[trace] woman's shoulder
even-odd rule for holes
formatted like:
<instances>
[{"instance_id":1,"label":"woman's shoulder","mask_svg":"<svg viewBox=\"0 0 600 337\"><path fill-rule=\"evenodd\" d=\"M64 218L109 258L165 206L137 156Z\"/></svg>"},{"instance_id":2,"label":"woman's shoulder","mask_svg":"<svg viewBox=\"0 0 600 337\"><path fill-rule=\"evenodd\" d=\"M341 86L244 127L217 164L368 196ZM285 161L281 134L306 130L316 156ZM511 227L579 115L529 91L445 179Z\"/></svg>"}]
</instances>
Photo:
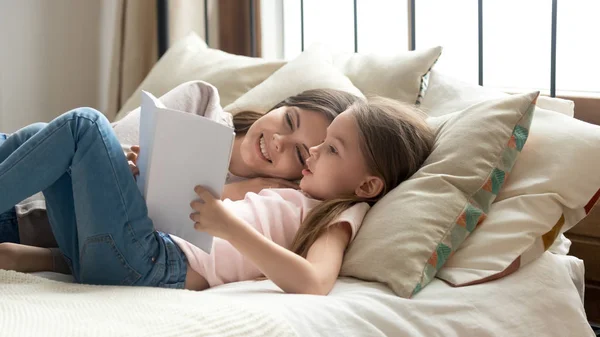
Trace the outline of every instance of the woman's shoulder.
<instances>
[{"instance_id":1,"label":"woman's shoulder","mask_svg":"<svg viewBox=\"0 0 600 337\"><path fill-rule=\"evenodd\" d=\"M175 108L179 110L193 113L233 127L232 117L229 113L224 111L220 104L220 99L217 88L207 82L195 80L197 81L191 81L181 84L160 98L166 106L170 108Z\"/></svg>"}]
</instances>

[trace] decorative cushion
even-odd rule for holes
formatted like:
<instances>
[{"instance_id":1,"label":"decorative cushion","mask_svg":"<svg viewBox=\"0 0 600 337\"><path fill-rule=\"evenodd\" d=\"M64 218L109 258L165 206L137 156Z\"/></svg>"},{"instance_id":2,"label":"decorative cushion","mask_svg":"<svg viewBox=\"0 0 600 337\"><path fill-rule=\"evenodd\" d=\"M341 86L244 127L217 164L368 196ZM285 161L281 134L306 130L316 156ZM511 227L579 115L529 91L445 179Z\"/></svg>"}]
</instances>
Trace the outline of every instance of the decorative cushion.
<instances>
[{"instance_id":1,"label":"decorative cushion","mask_svg":"<svg viewBox=\"0 0 600 337\"><path fill-rule=\"evenodd\" d=\"M597 171L600 166L600 152L597 147L600 142L600 127L577 120L553 111L536 108L527 143L506 182L492 206L487 218L448 261L443 269L438 273L438 277L454 285L465 285L483 282L505 276L542 255L544 251L549 249L559 234L571 228L586 216L600 195L600 176Z\"/></svg>"},{"instance_id":2,"label":"decorative cushion","mask_svg":"<svg viewBox=\"0 0 600 337\"><path fill-rule=\"evenodd\" d=\"M435 118L429 118L430 125L435 129L436 137L432 152L419 171L375 204L367 215L359 232L347 251L341 270L341 275L386 283L400 297L410 297L427 285L468 235L486 218L491 204L500 190L526 140L538 92L528 94L516 95L475 105L463 111Z\"/></svg>"},{"instance_id":3,"label":"decorative cushion","mask_svg":"<svg viewBox=\"0 0 600 337\"><path fill-rule=\"evenodd\" d=\"M424 98L420 108L427 112L431 116L438 116L464 109L476 103L496 98L508 97L508 94L493 88L484 87L464 82L438 71L434 68L430 73L430 84L427 95ZM539 108L558 112L570 117L574 117L574 102L562 99L541 96L537 98L536 109ZM571 243L563 234L560 234L549 249L552 253L567 254ZM570 228L575 225L567 223L565 227ZM523 209L528 209L527 204L523 204ZM545 209L553 205L544 205ZM579 212L585 212L582 208ZM549 156L553 159L552 155L548 153Z\"/></svg>"}]
</instances>

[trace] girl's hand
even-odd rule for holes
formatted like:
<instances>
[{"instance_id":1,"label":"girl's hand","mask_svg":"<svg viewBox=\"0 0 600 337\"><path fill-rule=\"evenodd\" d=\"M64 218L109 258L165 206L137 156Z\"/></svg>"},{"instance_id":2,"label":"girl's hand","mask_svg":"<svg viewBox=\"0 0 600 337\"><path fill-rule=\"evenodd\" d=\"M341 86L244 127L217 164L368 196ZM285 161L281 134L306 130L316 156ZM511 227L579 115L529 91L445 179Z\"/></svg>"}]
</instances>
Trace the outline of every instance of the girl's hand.
<instances>
[{"instance_id":1,"label":"girl's hand","mask_svg":"<svg viewBox=\"0 0 600 337\"><path fill-rule=\"evenodd\" d=\"M300 187L294 182L277 178L253 178L245 180L225 185L223 193L223 199L228 198L232 200L242 200L248 192L252 192L257 193L264 189L271 188L290 188L297 189Z\"/></svg>"},{"instance_id":2,"label":"girl's hand","mask_svg":"<svg viewBox=\"0 0 600 337\"><path fill-rule=\"evenodd\" d=\"M139 145L135 145L130 147L131 152L127 153L126 157L128 161L130 169L134 177L135 177L140 174L139 173L139 169L137 166L137 159L139 155L140 149Z\"/></svg>"},{"instance_id":3,"label":"girl's hand","mask_svg":"<svg viewBox=\"0 0 600 337\"><path fill-rule=\"evenodd\" d=\"M208 190L201 186L196 186L195 191L199 198L190 204L192 208L195 212L190 214L190 218L194 221L194 228L199 231L206 232L212 235L223 239L228 240L235 236L239 229L246 224L235 216L234 214L225 208L221 200L215 198Z\"/></svg>"}]
</instances>

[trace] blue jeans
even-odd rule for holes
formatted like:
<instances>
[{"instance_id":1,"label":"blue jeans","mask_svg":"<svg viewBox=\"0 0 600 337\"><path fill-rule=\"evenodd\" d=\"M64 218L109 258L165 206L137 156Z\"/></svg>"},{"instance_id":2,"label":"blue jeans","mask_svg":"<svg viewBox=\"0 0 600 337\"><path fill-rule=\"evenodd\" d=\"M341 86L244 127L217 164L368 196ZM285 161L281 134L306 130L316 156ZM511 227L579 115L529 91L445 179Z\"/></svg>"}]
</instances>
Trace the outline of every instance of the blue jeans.
<instances>
[{"instance_id":1,"label":"blue jeans","mask_svg":"<svg viewBox=\"0 0 600 337\"><path fill-rule=\"evenodd\" d=\"M14 207L3 213L0 213L0 243L4 242L19 243L20 241L19 237L17 217ZM8 137L9 136L0 132L0 146L3 144Z\"/></svg>"},{"instance_id":2,"label":"blue jeans","mask_svg":"<svg viewBox=\"0 0 600 337\"><path fill-rule=\"evenodd\" d=\"M14 207L0 214L0 243L5 242L20 243L18 223L16 212ZM34 123L20 130L9 143L6 144L3 150L13 152L18 146L18 144L22 143L31 137L43 128L47 123ZM0 133L0 147L10 135Z\"/></svg>"},{"instance_id":3,"label":"blue jeans","mask_svg":"<svg viewBox=\"0 0 600 337\"><path fill-rule=\"evenodd\" d=\"M17 214L14 207L5 212L0 214L0 242L8 242L19 243L19 226L17 220ZM8 137L8 135L0 132L0 147Z\"/></svg>"},{"instance_id":4,"label":"blue jeans","mask_svg":"<svg viewBox=\"0 0 600 337\"><path fill-rule=\"evenodd\" d=\"M183 253L167 234L157 232L147 214L147 207L131 173L125 156L108 120L101 113L89 108L80 108L63 114L35 132L25 128L8 137L0 146L0 213L11 210L16 203L40 191L44 193L51 227L59 247L78 282L93 284L153 286L177 288L183 288L187 269L187 261Z\"/></svg>"}]
</instances>

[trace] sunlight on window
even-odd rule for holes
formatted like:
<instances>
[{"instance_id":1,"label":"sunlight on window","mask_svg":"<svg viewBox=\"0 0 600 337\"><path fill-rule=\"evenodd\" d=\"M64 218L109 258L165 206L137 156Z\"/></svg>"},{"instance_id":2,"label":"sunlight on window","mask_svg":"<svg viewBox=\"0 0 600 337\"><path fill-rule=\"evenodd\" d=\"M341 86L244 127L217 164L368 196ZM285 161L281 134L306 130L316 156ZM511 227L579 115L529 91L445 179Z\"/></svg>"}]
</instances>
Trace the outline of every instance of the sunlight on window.
<instances>
[{"instance_id":1,"label":"sunlight on window","mask_svg":"<svg viewBox=\"0 0 600 337\"><path fill-rule=\"evenodd\" d=\"M571 0L567 1L559 1L558 5L557 32L557 73L556 77L557 91L583 91L600 93L600 65L599 61L600 47L598 41L600 34L600 1L582 0Z\"/></svg>"},{"instance_id":2,"label":"sunlight on window","mask_svg":"<svg viewBox=\"0 0 600 337\"><path fill-rule=\"evenodd\" d=\"M415 7L416 25L416 49L437 46L443 46L443 52L435 67L446 74L470 83L478 83L478 39L477 0L456 0L450 1L428 0L418 0Z\"/></svg>"},{"instance_id":3,"label":"sunlight on window","mask_svg":"<svg viewBox=\"0 0 600 337\"><path fill-rule=\"evenodd\" d=\"M284 59L290 60L301 54L301 30L300 1L296 0L283 0L283 42L283 51Z\"/></svg>"},{"instance_id":4,"label":"sunlight on window","mask_svg":"<svg viewBox=\"0 0 600 337\"><path fill-rule=\"evenodd\" d=\"M358 45L359 52L386 54L392 54L408 50L407 0L357 0ZM319 42L325 44L334 51L341 51L350 52L354 51L354 13L352 0L330 0L326 1L310 0L304 0L304 48L308 47L313 43ZM300 2L296 0L284 0L284 39L283 46L285 59L293 59L301 52L301 27Z\"/></svg>"},{"instance_id":5,"label":"sunlight on window","mask_svg":"<svg viewBox=\"0 0 600 337\"><path fill-rule=\"evenodd\" d=\"M398 0L394 1L386 0L357 0L358 34L358 52L363 53L394 54L408 50L408 28L407 21L408 9L407 0Z\"/></svg>"},{"instance_id":6,"label":"sunlight on window","mask_svg":"<svg viewBox=\"0 0 600 337\"><path fill-rule=\"evenodd\" d=\"M552 0L483 0L483 85L516 91L537 89L548 92L550 85L551 36ZM478 46L478 0L416 0L416 48L420 49L440 45L444 48L442 55L435 67L440 71L469 83L478 83L479 63ZM570 0L558 2L556 87L558 91L600 92L600 65L597 60L600 53L600 44L595 42L600 34L600 0ZM357 0L358 53L394 54L408 50L409 32L408 9L407 0ZM353 52L354 46L353 0L304 0L304 48L316 42L324 43L334 51ZM281 50L285 59L292 59L301 53L300 0L270 0L283 2L283 33Z\"/></svg>"},{"instance_id":7,"label":"sunlight on window","mask_svg":"<svg viewBox=\"0 0 600 337\"><path fill-rule=\"evenodd\" d=\"M483 81L485 86L521 89L550 89L551 14L551 0L504 0L502 1L484 1L483 7L484 73Z\"/></svg>"},{"instance_id":8,"label":"sunlight on window","mask_svg":"<svg viewBox=\"0 0 600 337\"><path fill-rule=\"evenodd\" d=\"M326 1L318 0L304 0L304 15L305 23L304 27L305 35L305 48L316 42L326 43L330 49L335 51L354 52L354 47L353 0L330 0Z\"/></svg>"}]
</instances>

